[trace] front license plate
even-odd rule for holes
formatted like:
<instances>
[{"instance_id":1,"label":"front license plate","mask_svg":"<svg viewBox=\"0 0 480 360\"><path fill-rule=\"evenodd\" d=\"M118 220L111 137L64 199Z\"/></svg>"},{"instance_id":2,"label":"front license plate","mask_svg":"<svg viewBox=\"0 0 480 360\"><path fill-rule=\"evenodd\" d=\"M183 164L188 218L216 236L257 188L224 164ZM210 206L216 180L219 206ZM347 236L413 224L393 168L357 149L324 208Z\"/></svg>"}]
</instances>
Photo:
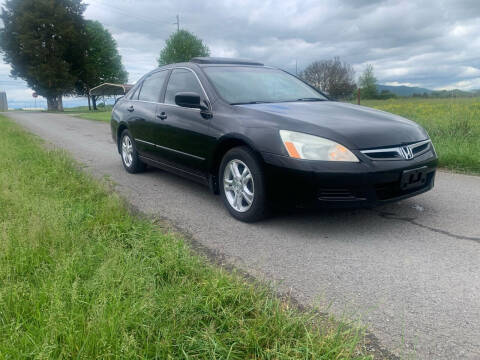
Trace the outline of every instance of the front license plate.
<instances>
[{"instance_id":1,"label":"front license plate","mask_svg":"<svg viewBox=\"0 0 480 360\"><path fill-rule=\"evenodd\" d=\"M425 185L427 180L427 167L422 167L415 169L407 170L402 173L400 185L402 190L408 190L413 188L417 188Z\"/></svg>"}]
</instances>

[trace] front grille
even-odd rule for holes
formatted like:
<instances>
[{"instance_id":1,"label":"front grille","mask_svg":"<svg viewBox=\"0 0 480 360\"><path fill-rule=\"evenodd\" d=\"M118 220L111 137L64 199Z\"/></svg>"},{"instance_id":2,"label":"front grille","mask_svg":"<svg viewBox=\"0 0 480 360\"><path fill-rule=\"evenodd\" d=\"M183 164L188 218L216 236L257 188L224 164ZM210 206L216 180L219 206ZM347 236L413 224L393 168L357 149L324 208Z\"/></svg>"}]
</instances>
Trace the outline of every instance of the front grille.
<instances>
[{"instance_id":1,"label":"front grille","mask_svg":"<svg viewBox=\"0 0 480 360\"><path fill-rule=\"evenodd\" d=\"M419 156L423 154L429 150L431 146L431 140L426 140L416 143L407 145L388 148L372 149L360 150L363 154L372 160L409 160ZM411 153L411 158L406 157L409 151Z\"/></svg>"},{"instance_id":2,"label":"front grille","mask_svg":"<svg viewBox=\"0 0 480 360\"><path fill-rule=\"evenodd\" d=\"M385 149L385 150L374 152L367 153L362 151L365 155L373 160L399 160L403 159L403 157L400 153L400 152L395 149L396 150Z\"/></svg>"},{"instance_id":3,"label":"front grille","mask_svg":"<svg viewBox=\"0 0 480 360\"><path fill-rule=\"evenodd\" d=\"M429 142L413 147L412 148L412 152L414 156L414 157L418 156L422 154L428 150L430 146L430 144Z\"/></svg>"}]
</instances>

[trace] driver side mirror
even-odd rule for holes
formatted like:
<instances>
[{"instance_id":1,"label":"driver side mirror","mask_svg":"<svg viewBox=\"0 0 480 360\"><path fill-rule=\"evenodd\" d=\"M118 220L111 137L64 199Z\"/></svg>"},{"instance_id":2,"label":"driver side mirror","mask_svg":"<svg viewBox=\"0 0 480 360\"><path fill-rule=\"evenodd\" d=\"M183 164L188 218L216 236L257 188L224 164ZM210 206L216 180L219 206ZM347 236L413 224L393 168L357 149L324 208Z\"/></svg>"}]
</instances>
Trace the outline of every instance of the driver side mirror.
<instances>
[{"instance_id":1,"label":"driver side mirror","mask_svg":"<svg viewBox=\"0 0 480 360\"><path fill-rule=\"evenodd\" d=\"M175 95L175 101L176 105L183 107L194 108L202 109L203 107L201 104L201 99L199 94L192 92L180 92Z\"/></svg>"}]
</instances>

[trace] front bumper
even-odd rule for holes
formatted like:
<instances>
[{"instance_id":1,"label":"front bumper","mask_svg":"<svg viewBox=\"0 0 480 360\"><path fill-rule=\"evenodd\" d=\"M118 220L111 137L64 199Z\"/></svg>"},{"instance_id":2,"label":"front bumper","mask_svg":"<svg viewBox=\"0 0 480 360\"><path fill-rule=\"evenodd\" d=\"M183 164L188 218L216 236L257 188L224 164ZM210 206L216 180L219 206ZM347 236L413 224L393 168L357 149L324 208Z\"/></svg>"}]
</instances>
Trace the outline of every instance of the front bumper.
<instances>
[{"instance_id":1,"label":"front bumper","mask_svg":"<svg viewBox=\"0 0 480 360\"><path fill-rule=\"evenodd\" d=\"M312 204L333 207L350 207L373 206L388 202L396 201L420 194L433 188L438 159L433 149L411 160L374 161L364 158L357 163L313 161L293 159L289 157L268 153L261 153L265 163L268 194L272 201L285 200L304 205ZM422 168L426 176L424 183L406 190L401 188L401 179L404 171L418 168Z\"/></svg>"}]
</instances>

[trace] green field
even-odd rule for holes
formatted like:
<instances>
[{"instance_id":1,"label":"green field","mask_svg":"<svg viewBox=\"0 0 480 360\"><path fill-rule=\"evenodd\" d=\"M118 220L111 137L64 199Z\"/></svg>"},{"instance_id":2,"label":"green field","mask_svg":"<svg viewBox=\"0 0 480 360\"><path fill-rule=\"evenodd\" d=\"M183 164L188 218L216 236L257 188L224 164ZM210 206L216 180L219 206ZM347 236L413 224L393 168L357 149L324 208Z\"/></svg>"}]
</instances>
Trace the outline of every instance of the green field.
<instances>
[{"instance_id":1,"label":"green field","mask_svg":"<svg viewBox=\"0 0 480 360\"><path fill-rule=\"evenodd\" d=\"M268 288L209 264L203 257L193 254L180 235L166 231L148 219L141 219L129 213L122 200L108 189L79 170L72 159L62 152L45 149L39 140L0 116L1 139L0 146L0 359L144 359L148 358L171 359L365 359L361 352L363 339L358 331L310 312L301 312L287 302L280 301Z\"/></svg>"},{"instance_id":2,"label":"green field","mask_svg":"<svg viewBox=\"0 0 480 360\"><path fill-rule=\"evenodd\" d=\"M401 99L363 101L362 105L376 108L406 117L419 123L427 130L432 139L439 157L441 167L459 172L480 173L480 98L433 99L399 98Z\"/></svg>"}]
</instances>

